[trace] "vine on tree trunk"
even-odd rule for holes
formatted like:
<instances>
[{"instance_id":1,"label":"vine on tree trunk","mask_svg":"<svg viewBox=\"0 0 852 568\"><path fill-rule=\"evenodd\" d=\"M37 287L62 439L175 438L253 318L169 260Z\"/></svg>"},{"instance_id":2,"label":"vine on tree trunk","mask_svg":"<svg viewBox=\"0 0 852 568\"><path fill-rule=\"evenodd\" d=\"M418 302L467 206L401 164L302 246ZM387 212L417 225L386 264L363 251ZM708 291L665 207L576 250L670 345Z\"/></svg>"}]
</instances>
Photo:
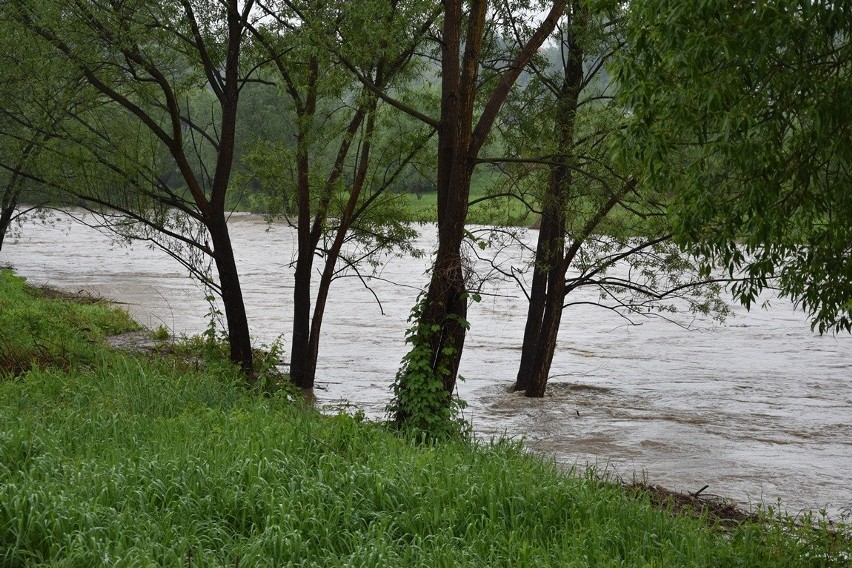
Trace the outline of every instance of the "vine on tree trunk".
<instances>
[{"instance_id":1,"label":"vine on tree trunk","mask_svg":"<svg viewBox=\"0 0 852 568\"><path fill-rule=\"evenodd\" d=\"M446 331L442 325L423 323L421 317L426 304L425 294L421 294L408 320L411 324L406 333L406 343L412 346L403 359L402 367L396 376L393 386L393 399L386 409L393 424L398 428L412 433L424 440L443 439L468 436L469 426L461 415L466 403L445 389L445 377L453 371L444 362L457 351L451 336L446 337L437 359L433 360L431 341L438 335L443 335ZM450 314L446 318L469 330L469 323L462 317Z\"/></svg>"}]
</instances>

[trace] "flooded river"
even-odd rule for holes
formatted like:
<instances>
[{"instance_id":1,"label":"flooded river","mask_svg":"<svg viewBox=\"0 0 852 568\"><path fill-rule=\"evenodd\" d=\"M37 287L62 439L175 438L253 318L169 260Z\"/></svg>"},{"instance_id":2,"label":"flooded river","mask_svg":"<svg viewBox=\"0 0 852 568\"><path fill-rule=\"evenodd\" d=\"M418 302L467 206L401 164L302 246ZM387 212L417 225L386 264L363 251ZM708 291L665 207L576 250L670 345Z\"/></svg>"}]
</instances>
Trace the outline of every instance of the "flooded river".
<instances>
[{"instance_id":1,"label":"flooded river","mask_svg":"<svg viewBox=\"0 0 852 568\"><path fill-rule=\"evenodd\" d=\"M637 477L681 491L696 491L709 484L706 492L726 496L748 505L781 501L788 511L826 508L835 516L852 508L852 337L812 334L803 314L783 300L772 300L772 309L749 312L739 309L723 324L693 321L690 331L666 321L650 319L634 327L610 312L589 306L572 307L564 316L547 397L536 401L506 392L517 372L525 313L525 297L506 283L495 287L470 311L471 329L465 349L459 393L470 405L465 414L483 438L504 433L523 439L530 449L550 455L563 465L596 465L629 480ZM177 333L198 333L207 326L204 293L174 260L141 245L121 246L93 230L63 218L50 225L27 222L19 239L10 239L0 255L0 265L11 265L31 282L113 299L149 328L163 325ZM365 288L356 277L335 281L327 310L318 371L317 396L320 404L363 409L369 416L382 416L390 395L388 388L405 351L403 340L407 317L423 284L429 258L392 257ZM283 225L268 226L260 216L240 215L232 219L232 235L239 262L254 341L268 344L281 338L286 348L291 328L292 261L296 248L293 230ZM428 252L434 241L433 230L426 226L419 245Z\"/></svg>"}]
</instances>

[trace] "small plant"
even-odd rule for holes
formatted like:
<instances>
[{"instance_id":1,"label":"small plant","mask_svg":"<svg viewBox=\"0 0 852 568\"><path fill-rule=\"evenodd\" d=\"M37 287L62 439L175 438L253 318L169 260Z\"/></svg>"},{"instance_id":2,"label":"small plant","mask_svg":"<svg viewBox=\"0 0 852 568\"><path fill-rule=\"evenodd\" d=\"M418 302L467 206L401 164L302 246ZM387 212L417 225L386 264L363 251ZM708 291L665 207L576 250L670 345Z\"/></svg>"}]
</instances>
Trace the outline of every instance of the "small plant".
<instances>
[{"instance_id":1,"label":"small plant","mask_svg":"<svg viewBox=\"0 0 852 568\"><path fill-rule=\"evenodd\" d=\"M171 337L171 333L169 329L163 325L159 325L151 334L152 339L156 341L163 342L168 341Z\"/></svg>"},{"instance_id":2,"label":"small plant","mask_svg":"<svg viewBox=\"0 0 852 568\"><path fill-rule=\"evenodd\" d=\"M218 349L218 345L227 339L223 330L222 319L223 314L216 304L216 297L212 294L208 294L205 298L209 307L206 317L208 321L207 327L201 335L204 339L206 344L216 351Z\"/></svg>"},{"instance_id":3,"label":"small plant","mask_svg":"<svg viewBox=\"0 0 852 568\"><path fill-rule=\"evenodd\" d=\"M282 397L292 402L300 398L297 388L292 382L289 375L285 373L280 369L282 362L282 355L284 351L283 338L279 336L270 346L263 345L258 349L253 349L254 371L256 380L254 387L261 393L267 396L274 396Z\"/></svg>"}]
</instances>

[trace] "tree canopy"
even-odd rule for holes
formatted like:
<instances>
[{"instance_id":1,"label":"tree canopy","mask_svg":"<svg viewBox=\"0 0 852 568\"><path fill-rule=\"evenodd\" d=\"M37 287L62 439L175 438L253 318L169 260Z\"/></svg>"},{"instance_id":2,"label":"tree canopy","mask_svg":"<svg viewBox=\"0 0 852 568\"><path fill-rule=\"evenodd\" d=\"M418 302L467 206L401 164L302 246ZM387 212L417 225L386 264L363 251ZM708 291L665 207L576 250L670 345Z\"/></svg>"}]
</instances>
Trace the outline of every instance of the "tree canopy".
<instances>
[{"instance_id":1,"label":"tree canopy","mask_svg":"<svg viewBox=\"0 0 852 568\"><path fill-rule=\"evenodd\" d=\"M821 331L852 331L852 109L852 5L844 2L788 0L773 2L747 2L646 0L630 3L627 38L635 50L620 60L615 77L632 120L621 151L640 158L650 179L676 196L671 209L679 243L706 257L705 271L720 266L745 280L733 287L733 292L747 307L757 300L761 290L775 285L809 314L813 327Z\"/></svg>"},{"instance_id":2,"label":"tree canopy","mask_svg":"<svg viewBox=\"0 0 852 568\"><path fill-rule=\"evenodd\" d=\"M252 376L252 355L249 330L225 210L233 164L239 93L254 71L243 52L247 25L255 2L228 0L217 6L186 0L97 4L80 1L40 0L36 2L13 1L3 4L2 18L17 29L26 30L25 40L46 50L49 55L77 72L106 109L80 127L94 135L97 145L86 145L87 158L116 173L125 184L116 184L100 195L87 194L84 199L104 207L114 209L185 246L193 253L213 259L219 281L208 278L206 282L220 294L225 310L232 359ZM127 157L113 151L108 132L117 119L127 124L119 140L132 146L155 148L154 153L170 157L185 185L185 192L176 190L133 155ZM209 114L197 121L186 101L204 87L213 93ZM141 211L128 205L128 194L147 196ZM119 162L103 163L101 147ZM150 204L162 205L165 213L151 215ZM170 246L153 239L157 244L175 256ZM187 225L196 229L188 235Z\"/></svg>"}]
</instances>

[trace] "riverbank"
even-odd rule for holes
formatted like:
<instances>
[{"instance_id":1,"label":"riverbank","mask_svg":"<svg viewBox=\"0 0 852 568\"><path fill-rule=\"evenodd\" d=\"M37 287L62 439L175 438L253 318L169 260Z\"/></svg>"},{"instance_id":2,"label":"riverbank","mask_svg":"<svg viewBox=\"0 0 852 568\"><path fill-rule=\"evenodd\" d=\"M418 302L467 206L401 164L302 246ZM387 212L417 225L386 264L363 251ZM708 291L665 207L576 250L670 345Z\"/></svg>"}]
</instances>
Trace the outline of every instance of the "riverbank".
<instances>
[{"instance_id":1,"label":"riverbank","mask_svg":"<svg viewBox=\"0 0 852 568\"><path fill-rule=\"evenodd\" d=\"M841 566L852 549L832 531L797 528L795 524L745 521L729 527L713 520L689 518L653 507L648 492L629 492L590 473L567 475L552 463L526 455L516 444L472 445L460 442L424 447L390 433L380 425L347 415L325 416L292 401L284 390L268 398L243 389L234 370L211 352L198 351L196 358L119 352L106 346L105 336L136 327L124 314L100 303L85 304L41 297L4 270L0 279L0 331L2 350L0 381L0 565L63 563L70 565L135 564L182 565L445 566L687 566Z\"/></svg>"},{"instance_id":2,"label":"riverbank","mask_svg":"<svg viewBox=\"0 0 852 568\"><path fill-rule=\"evenodd\" d=\"M638 477L683 492L706 491L732 498L746 508L782 502L790 514L825 509L836 519L850 508L848 471L852 470L852 429L848 408L852 398L852 336L817 336L811 332L803 316L782 300L772 300L772 310L738 311L726 324L709 326L680 313L688 330L659 319L641 319L632 327L619 317L592 305L598 298L596 290L578 291L582 305L573 306L563 322L547 397L538 401L505 393L516 372L526 313L526 299L515 287L495 282L483 290L483 302L470 307L471 327L460 372L467 379L458 385L460 396L469 404L465 414L482 440L507 434L565 467L595 465L628 481ZM0 263L12 265L33 283L115 300L148 328L164 326L176 335L202 334L209 324L205 291L188 277L184 268L164 254L137 244L125 247L61 214L49 224L30 223L22 227L21 238L0 253ZM390 395L388 386L406 349L402 338L429 260L404 255L387 259L368 290L353 278L339 280L331 291L318 362L317 403L323 407L361 409L369 418L381 418ZM239 258L244 297L255 344L290 346L293 270L289 263L296 246L295 231L281 224L268 225L261 216L241 215L231 218L232 239ZM434 249L434 227L423 227L417 246L425 251ZM488 273L488 259L475 265L478 272Z\"/></svg>"}]
</instances>

